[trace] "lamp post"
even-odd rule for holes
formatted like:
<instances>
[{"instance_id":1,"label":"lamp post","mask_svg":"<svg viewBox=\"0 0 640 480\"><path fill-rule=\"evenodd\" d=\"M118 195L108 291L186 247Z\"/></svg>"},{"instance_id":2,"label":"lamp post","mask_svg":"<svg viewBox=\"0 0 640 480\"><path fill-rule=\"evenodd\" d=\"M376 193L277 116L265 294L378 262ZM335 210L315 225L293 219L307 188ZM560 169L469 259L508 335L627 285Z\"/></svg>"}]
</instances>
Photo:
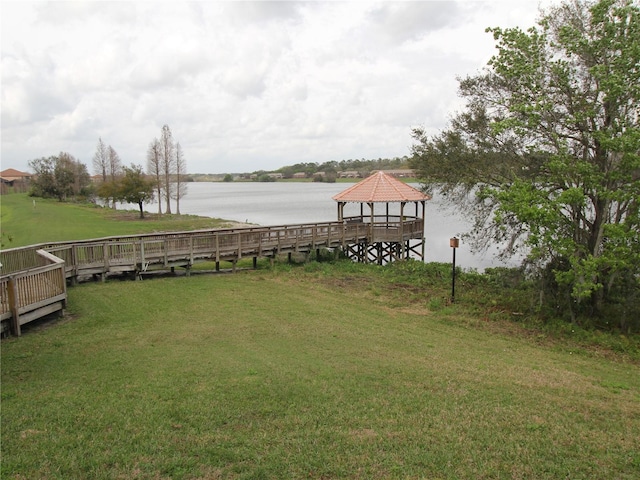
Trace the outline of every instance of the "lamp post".
<instances>
[{"instance_id":1,"label":"lamp post","mask_svg":"<svg viewBox=\"0 0 640 480\"><path fill-rule=\"evenodd\" d=\"M455 266L456 254L456 250L459 246L459 239L455 236L450 239L450 246L453 250L452 274L452 284L451 303L455 303L455 277L456 273Z\"/></svg>"}]
</instances>

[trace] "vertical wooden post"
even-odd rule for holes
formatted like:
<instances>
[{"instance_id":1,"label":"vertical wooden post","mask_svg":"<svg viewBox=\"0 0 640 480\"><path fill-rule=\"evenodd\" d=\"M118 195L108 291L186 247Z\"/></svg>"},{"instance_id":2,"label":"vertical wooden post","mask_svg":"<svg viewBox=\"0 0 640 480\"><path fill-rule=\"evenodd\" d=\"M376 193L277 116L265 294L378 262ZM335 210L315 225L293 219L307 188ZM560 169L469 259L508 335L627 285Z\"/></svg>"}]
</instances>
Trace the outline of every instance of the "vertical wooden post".
<instances>
[{"instance_id":1,"label":"vertical wooden post","mask_svg":"<svg viewBox=\"0 0 640 480\"><path fill-rule=\"evenodd\" d=\"M144 241L142 238L140 241L140 248L141 264L141 268L144 268L145 262L145 254Z\"/></svg>"},{"instance_id":2,"label":"vertical wooden post","mask_svg":"<svg viewBox=\"0 0 640 480\"><path fill-rule=\"evenodd\" d=\"M104 281L105 276L109 268L109 261L108 256L109 258L107 242L103 243L103 271L101 275L102 281Z\"/></svg>"},{"instance_id":3,"label":"vertical wooden post","mask_svg":"<svg viewBox=\"0 0 640 480\"><path fill-rule=\"evenodd\" d=\"M78 281L78 264L77 245L72 245L71 250L71 257L73 272L73 274L71 278L71 285L73 286L77 285ZM66 285L66 280L65 283Z\"/></svg>"},{"instance_id":4,"label":"vertical wooden post","mask_svg":"<svg viewBox=\"0 0 640 480\"><path fill-rule=\"evenodd\" d=\"M310 248L311 249L316 247L316 242L317 234L316 236L317 230L317 225L314 225L312 228L312 244ZM327 248L329 245L329 238L327 241Z\"/></svg>"},{"instance_id":5,"label":"vertical wooden post","mask_svg":"<svg viewBox=\"0 0 640 480\"><path fill-rule=\"evenodd\" d=\"M14 277L10 277L8 283L8 297L9 307L11 314L11 328L12 334L17 336L21 336L21 330L19 316L19 308L17 291L15 279Z\"/></svg>"},{"instance_id":6,"label":"vertical wooden post","mask_svg":"<svg viewBox=\"0 0 640 480\"><path fill-rule=\"evenodd\" d=\"M405 251L404 250L405 246L404 239L404 211L405 203L407 202L401 202L400 213L400 240L399 238L401 252L400 257L401 259L404 255Z\"/></svg>"},{"instance_id":7,"label":"vertical wooden post","mask_svg":"<svg viewBox=\"0 0 640 480\"><path fill-rule=\"evenodd\" d=\"M456 250L459 246L459 240L456 236L450 239L450 246L453 250L452 269L452 286L451 303L455 303L455 286L456 266L455 268L456 262Z\"/></svg>"},{"instance_id":8,"label":"vertical wooden post","mask_svg":"<svg viewBox=\"0 0 640 480\"><path fill-rule=\"evenodd\" d=\"M164 265L165 267L168 266L168 247L167 240L166 236L163 240L164 258Z\"/></svg>"}]
</instances>

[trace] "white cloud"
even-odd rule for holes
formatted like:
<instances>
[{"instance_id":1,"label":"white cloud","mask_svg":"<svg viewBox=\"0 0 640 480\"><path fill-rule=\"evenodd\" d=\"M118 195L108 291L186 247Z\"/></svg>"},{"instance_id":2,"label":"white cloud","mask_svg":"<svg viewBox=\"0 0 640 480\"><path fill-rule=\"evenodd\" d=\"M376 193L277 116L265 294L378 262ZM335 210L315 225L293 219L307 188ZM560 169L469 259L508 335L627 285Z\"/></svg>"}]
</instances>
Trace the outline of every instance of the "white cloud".
<instances>
[{"instance_id":1,"label":"white cloud","mask_svg":"<svg viewBox=\"0 0 640 480\"><path fill-rule=\"evenodd\" d=\"M190 172L219 172L273 169L299 162L402 156L409 153L411 126L423 125L434 132L444 127L459 103L456 77L476 73L493 54L493 40L484 30L487 26L532 26L538 14L537 0L517 2L436 1L414 2L100 2L2 2L2 168L28 169L28 160L66 151L89 164L99 137L115 148L126 163L144 163L149 142L159 135L162 125L168 124L183 148Z\"/></svg>"}]
</instances>

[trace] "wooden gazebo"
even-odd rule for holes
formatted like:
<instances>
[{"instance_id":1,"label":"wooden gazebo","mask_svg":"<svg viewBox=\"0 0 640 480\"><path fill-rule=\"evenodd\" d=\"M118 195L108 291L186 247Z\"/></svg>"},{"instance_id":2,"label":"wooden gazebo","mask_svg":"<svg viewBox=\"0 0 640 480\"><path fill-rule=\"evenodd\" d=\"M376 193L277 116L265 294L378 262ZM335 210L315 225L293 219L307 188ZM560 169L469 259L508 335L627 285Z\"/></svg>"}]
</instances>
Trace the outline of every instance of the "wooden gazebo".
<instances>
[{"instance_id":1,"label":"wooden gazebo","mask_svg":"<svg viewBox=\"0 0 640 480\"><path fill-rule=\"evenodd\" d=\"M367 178L332 197L338 204L338 220L347 223L363 223L367 225L368 231L367 238L355 243L345 245L345 253L355 261L383 264L398 260L413 257L424 261L424 237L425 203L431 197L389 175L382 171L378 171ZM345 216L345 208L348 203L359 204L359 215ZM413 216L407 213L409 204L413 204Z\"/></svg>"}]
</instances>

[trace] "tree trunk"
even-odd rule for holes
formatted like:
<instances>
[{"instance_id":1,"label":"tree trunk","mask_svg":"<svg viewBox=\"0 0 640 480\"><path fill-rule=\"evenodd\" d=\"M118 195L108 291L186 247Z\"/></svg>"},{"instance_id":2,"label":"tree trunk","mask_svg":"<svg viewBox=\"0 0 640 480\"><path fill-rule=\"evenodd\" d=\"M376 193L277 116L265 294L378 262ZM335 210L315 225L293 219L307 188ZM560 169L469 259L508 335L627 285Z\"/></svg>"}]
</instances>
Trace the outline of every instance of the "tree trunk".
<instances>
[{"instance_id":1,"label":"tree trunk","mask_svg":"<svg viewBox=\"0 0 640 480\"><path fill-rule=\"evenodd\" d=\"M143 202L141 201L139 202L138 202L140 213L140 219L144 219Z\"/></svg>"}]
</instances>

